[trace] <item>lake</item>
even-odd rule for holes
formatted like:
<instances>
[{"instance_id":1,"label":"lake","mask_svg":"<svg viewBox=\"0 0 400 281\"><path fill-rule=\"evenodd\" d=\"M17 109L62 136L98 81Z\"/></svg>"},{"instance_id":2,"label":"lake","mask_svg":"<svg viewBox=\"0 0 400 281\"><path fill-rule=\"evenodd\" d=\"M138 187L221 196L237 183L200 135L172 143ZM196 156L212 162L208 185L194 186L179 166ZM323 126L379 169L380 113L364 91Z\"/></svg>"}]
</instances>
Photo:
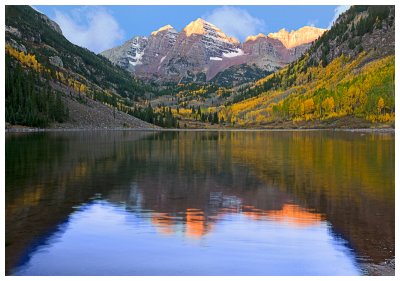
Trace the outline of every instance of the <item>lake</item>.
<instances>
[{"instance_id":1,"label":"lake","mask_svg":"<svg viewBox=\"0 0 400 281\"><path fill-rule=\"evenodd\" d=\"M359 275L366 274L364 264L378 264L395 257L395 133L327 131L94 131L78 132L6 133L5 195L6 275Z\"/></svg>"}]
</instances>

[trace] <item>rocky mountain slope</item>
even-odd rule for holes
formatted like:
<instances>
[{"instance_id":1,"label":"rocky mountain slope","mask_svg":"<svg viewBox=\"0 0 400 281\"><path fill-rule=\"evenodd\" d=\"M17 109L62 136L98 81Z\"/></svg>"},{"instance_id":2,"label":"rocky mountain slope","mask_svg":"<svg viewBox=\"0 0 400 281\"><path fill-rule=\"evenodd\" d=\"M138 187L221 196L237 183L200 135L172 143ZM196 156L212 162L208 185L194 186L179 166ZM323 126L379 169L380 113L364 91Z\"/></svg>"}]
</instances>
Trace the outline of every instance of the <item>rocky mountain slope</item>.
<instances>
[{"instance_id":1,"label":"rocky mountain slope","mask_svg":"<svg viewBox=\"0 0 400 281\"><path fill-rule=\"evenodd\" d=\"M184 82L199 81L204 82L210 80L218 74L231 67L245 64L252 67L257 67L260 73L267 71L274 71L281 68L291 62L300 57L313 41L323 34L326 30L313 27L305 27L289 33L283 30L277 33L272 33L267 36L262 34L248 37L245 42L241 43L236 39L228 36L216 26L199 18L188 25L179 33L170 25L165 26L154 32L148 37L135 37L122 45L100 53L112 62L133 73L138 77L147 78L158 81L167 81Z\"/></svg>"},{"instance_id":2,"label":"rocky mountain slope","mask_svg":"<svg viewBox=\"0 0 400 281\"><path fill-rule=\"evenodd\" d=\"M364 52L370 53L374 55L372 59L377 59L394 54L395 44L395 11L394 6L353 6L346 12L340 16L332 27L330 31L326 33L317 41L311 46L304 59L304 66L317 65L321 60L324 66L334 59L342 55L348 56L350 59L354 59L359 53Z\"/></svg>"},{"instance_id":3,"label":"rocky mountain slope","mask_svg":"<svg viewBox=\"0 0 400 281\"><path fill-rule=\"evenodd\" d=\"M13 124L44 127L49 126L86 127L155 127L132 116L135 100L142 99L150 89L147 85L133 78L130 73L112 64L109 60L86 49L73 44L64 37L61 30L57 24L46 16L36 11L29 6L6 6L6 15L5 19L6 31L5 35L6 51L6 93L5 97L6 109L6 122ZM136 115L146 119L139 109ZM65 125L55 125L61 122Z\"/></svg>"},{"instance_id":4,"label":"rocky mountain slope","mask_svg":"<svg viewBox=\"0 0 400 281\"><path fill-rule=\"evenodd\" d=\"M340 16L330 30L322 35L299 59L291 63L283 69L267 76L253 84L240 88L233 95L233 101L232 105L224 109L227 119L246 126L252 126L256 124L268 124L273 127L284 124L291 127L302 126L341 127L365 127L385 125L394 126L395 110L395 85L394 81L395 59L395 11L394 6L353 6Z\"/></svg>"},{"instance_id":5,"label":"rocky mountain slope","mask_svg":"<svg viewBox=\"0 0 400 281\"><path fill-rule=\"evenodd\" d=\"M78 81L84 82L93 89L108 89L122 96L126 96L143 95L145 90L140 83L136 83L127 72L114 66L106 59L102 56L97 55L86 49L75 45L70 42L63 36L58 24L51 20L46 16L36 11L28 6L6 6L6 44L10 45L19 51L27 52L35 55L36 58L41 64L53 69L57 69L65 72L65 74Z\"/></svg>"}]
</instances>

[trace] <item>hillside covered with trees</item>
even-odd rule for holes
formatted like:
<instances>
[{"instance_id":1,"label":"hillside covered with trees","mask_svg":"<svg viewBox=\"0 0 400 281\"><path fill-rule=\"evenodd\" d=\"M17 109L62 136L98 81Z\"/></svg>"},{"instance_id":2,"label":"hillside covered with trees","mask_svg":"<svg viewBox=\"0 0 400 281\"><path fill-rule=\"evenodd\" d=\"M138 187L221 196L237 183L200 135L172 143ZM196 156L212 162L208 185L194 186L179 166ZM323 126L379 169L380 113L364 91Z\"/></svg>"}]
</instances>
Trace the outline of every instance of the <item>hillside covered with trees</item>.
<instances>
[{"instance_id":1,"label":"hillside covered with trees","mask_svg":"<svg viewBox=\"0 0 400 281\"><path fill-rule=\"evenodd\" d=\"M57 24L28 6L6 6L6 63L5 67L6 77L6 123L38 127L46 127L51 123L61 123L81 118L72 116L76 110L82 110L82 106L88 110L94 106L104 114L108 114L107 118L115 119L116 111L127 114L158 126L177 126L176 119L170 114L154 110L146 104L139 104L138 100L145 100L144 95L151 90L151 86L131 77L129 73L111 64L108 60L85 49L70 43L63 35ZM112 109L106 111L112 114L103 112L106 107ZM97 122L93 118L88 122ZM124 122L122 126L131 126ZM97 128L100 124L92 124ZM68 109L73 106L75 110Z\"/></svg>"}]
</instances>

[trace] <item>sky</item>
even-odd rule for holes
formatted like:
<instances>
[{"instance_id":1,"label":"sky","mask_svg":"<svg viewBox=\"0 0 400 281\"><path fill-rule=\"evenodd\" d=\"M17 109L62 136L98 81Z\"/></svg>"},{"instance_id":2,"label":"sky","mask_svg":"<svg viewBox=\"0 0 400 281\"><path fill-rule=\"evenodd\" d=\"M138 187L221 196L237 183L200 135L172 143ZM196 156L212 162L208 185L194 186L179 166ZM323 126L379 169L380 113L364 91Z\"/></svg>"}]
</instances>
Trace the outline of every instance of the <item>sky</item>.
<instances>
[{"instance_id":1,"label":"sky","mask_svg":"<svg viewBox=\"0 0 400 281\"><path fill-rule=\"evenodd\" d=\"M59 24L65 37L75 44L85 47L96 53L119 45L135 36L149 36L151 32L165 25L170 24L179 32L192 21L198 18L202 18L212 23L218 27L225 33L238 39L243 42L247 36L262 33L267 34L271 32L276 32L283 28L289 31L308 25L323 28L329 28L338 15L348 9L349 6L237 6L58 6L41 6L35 5L34 8L48 16Z\"/></svg>"}]
</instances>

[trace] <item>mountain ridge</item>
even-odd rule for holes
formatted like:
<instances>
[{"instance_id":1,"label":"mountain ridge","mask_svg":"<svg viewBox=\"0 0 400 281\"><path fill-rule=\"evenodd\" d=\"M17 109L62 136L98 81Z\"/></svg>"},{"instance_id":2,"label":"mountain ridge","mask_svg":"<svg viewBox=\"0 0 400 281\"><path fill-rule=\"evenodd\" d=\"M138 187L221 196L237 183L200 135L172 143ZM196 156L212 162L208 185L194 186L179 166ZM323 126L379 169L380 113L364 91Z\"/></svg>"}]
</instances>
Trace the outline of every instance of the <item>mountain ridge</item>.
<instances>
[{"instance_id":1,"label":"mountain ridge","mask_svg":"<svg viewBox=\"0 0 400 281\"><path fill-rule=\"evenodd\" d=\"M290 48L285 46L284 35L274 39L272 35L260 34L256 36L250 35L245 41L241 42L235 38L227 35L215 25L199 18L189 23L178 33L170 24L166 25L151 33L149 37L144 36L134 37L143 42L139 45L129 44L133 38L121 45L104 51L100 54L106 57L113 63L129 71L138 77L155 81L173 81L177 82L188 81L194 81L203 82L211 80L217 74L232 66L244 64L257 66L262 74L266 71L274 71L278 69L300 57L309 46L312 41L317 39L326 30L314 27L304 27L290 33ZM143 59L139 64L131 54L142 53ZM169 34L168 38L153 39L161 34ZM151 41L157 41L157 44L146 44ZM169 39L169 44L162 42ZM297 37L301 41L296 41Z\"/></svg>"},{"instance_id":2,"label":"mountain ridge","mask_svg":"<svg viewBox=\"0 0 400 281\"><path fill-rule=\"evenodd\" d=\"M285 47L289 49L294 48L301 45L306 44L313 42L317 38L321 36L327 29L318 28L311 26L304 26L296 30L292 30L289 32L284 28L280 29L277 33L268 33L268 37L272 38L277 39L283 43Z\"/></svg>"}]
</instances>

